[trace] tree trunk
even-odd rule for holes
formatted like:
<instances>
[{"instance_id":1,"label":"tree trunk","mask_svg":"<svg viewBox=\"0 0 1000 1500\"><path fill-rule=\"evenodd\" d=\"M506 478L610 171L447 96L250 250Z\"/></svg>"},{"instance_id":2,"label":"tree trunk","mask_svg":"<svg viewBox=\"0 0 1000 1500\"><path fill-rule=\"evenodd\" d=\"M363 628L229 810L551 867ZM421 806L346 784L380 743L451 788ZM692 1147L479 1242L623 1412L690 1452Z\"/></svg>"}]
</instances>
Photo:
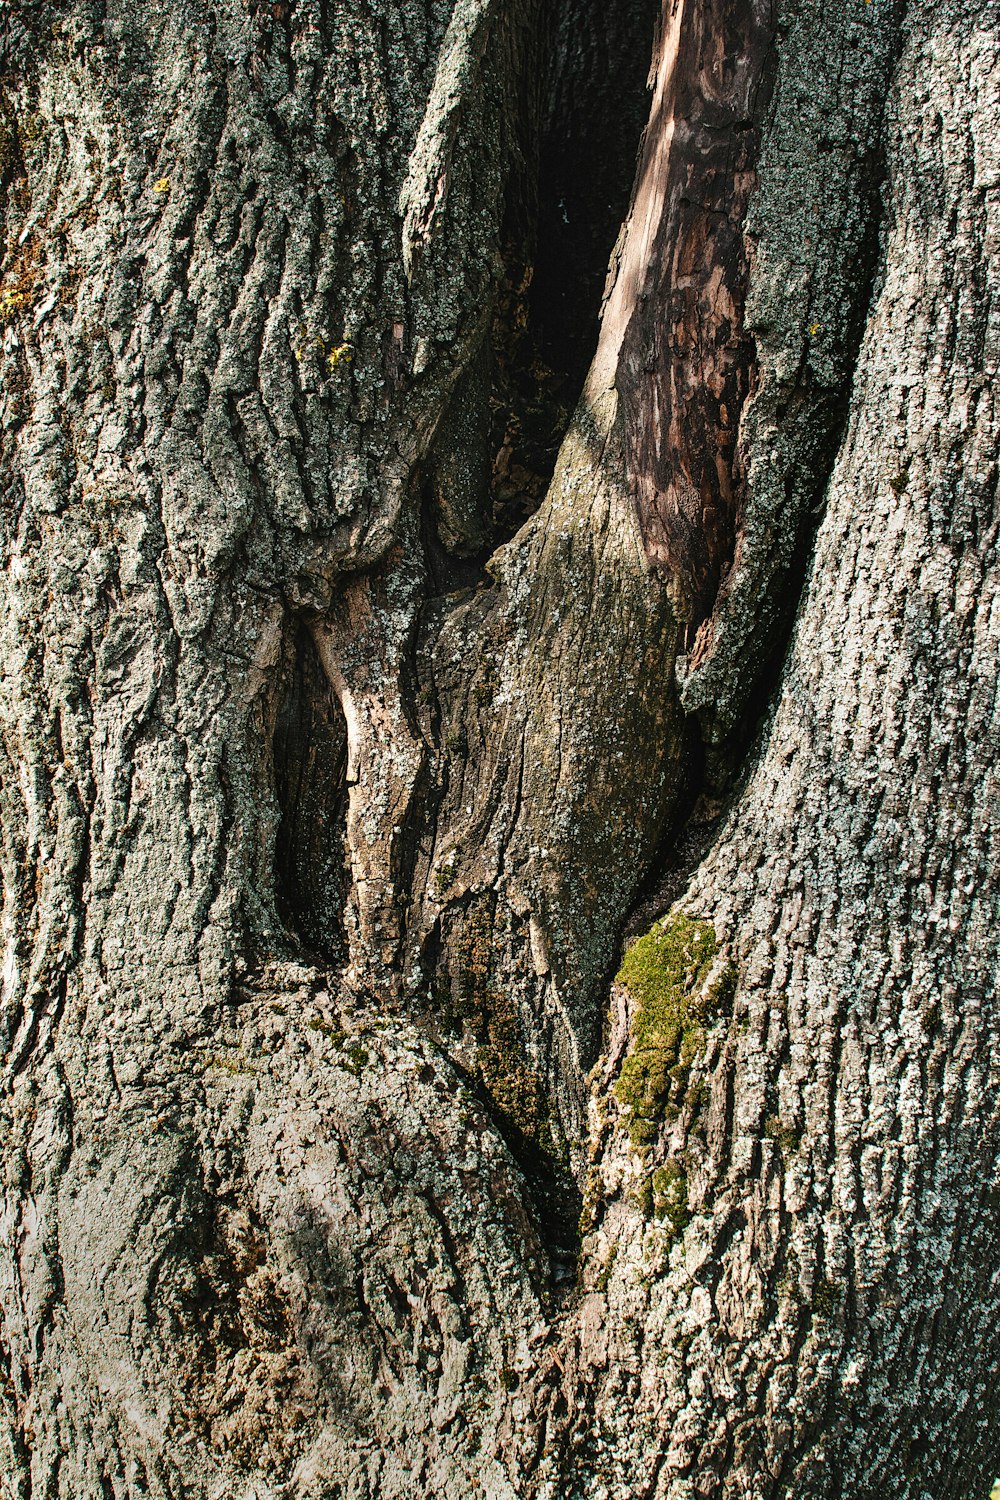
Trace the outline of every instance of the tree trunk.
<instances>
[{"instance_id":1,"label":"tree trunk","mask_svg":"<svg viewBox=\"0 0 1000 1500\"><path fill-rule=\"evenodd\" d=\"M206 6L13 0L0 37L0 382L3 1234L0 1243L0 1498L298 1500L507 1497L984 1500L998 1455L1000 1124L998 1015L998 271L1000 8L961 0L678 0L617 6L590 0L221 0Z\"/></svg>"}]
</instances>

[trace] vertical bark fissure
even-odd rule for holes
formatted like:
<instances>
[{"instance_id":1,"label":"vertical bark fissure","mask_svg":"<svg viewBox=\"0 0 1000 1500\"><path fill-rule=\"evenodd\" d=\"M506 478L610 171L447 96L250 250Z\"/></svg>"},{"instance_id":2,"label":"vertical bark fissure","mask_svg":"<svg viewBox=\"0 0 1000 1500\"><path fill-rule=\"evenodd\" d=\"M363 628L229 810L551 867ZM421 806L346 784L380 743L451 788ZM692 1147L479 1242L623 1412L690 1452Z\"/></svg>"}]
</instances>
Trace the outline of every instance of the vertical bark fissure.
<instances>
[{"instance_id":1,"label":"vertical bark fissure","mask_svg":"<svg viewBox=\"0 0 1000 1500\"><path fill-rule=\"evenodd\" d=\"M743 323L756 351L757 374L741 415L735 463L741 479L733 544L709 613L689 641L677 667L684 707L699 717L712 777L724 785L743 756L767 705L782 666L796 600L800 595L816 525L843 432L858 349L879 268L884 170L884 109L889 79L901 45L903 5L899 2L857 25L858 52L842 59L834 98L805 86L799 43L787 32L765 117L764 144L743 230L751 275Z\"/></svg>"},{"instance_id":2,"label":"vertical bark fissure","mask_svg":"<svg viewBox=\"0 0 1000 1500\"><path fill-rule=\"evenodd\" d=\"M274 733L274 774L280 820L276 836L276 897L279 914L306 945L328 965L344 961L344 910L348 896L346 863L347 769L347 730L341 709L336 702L305 627L300 624L292 640L286 692L277 715Z\"/></svg>"}]
</instances>

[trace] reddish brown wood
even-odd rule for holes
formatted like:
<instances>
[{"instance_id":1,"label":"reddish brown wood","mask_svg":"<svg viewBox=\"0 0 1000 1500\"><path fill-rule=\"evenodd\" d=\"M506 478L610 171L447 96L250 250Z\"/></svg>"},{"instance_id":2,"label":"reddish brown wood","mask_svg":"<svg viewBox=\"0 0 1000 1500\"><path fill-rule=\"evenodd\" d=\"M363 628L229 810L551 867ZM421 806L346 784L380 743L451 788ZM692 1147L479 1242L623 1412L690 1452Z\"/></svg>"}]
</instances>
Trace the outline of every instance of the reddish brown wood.
<instances>
[{"instance_id":1,"label":"reddish brown wood","mask_svg":"<svg viewBox=\"0 0 1000 1500\"><path fill-rule=\"evenodd\" d=\"M771 0L666 0L654 57L655 95L643 145L618 278L606 312L621 340L615 380L624 421L626 456L647 558L669 577L690 639L711 612L721 578L732 557L743 476L736 442L741 410L754 381L755 351L743 319L749 265L743 225L755 177L759 117L770 90L774 29Z\"/></svg>"}]
</instances>

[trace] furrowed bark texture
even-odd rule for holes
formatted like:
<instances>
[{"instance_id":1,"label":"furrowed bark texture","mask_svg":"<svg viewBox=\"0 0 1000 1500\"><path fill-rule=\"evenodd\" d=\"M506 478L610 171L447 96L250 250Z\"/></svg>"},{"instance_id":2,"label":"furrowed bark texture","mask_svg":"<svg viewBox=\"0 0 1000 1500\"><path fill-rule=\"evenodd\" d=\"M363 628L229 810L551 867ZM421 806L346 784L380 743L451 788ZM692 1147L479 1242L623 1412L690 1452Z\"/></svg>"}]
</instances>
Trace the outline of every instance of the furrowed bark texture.
<instances>
[{"instance_id":1,"label":"furrowed bark texture","mask_svg":"<svg viewBox=\"0 0 1000 1500\"><path fill-rule=\"evenodd\" d=\"M594 124L552 123L552 99L586 103L608 8L502 0L13 6L0 55L0 542L0 871L3 931L0 1497L515 1498L984 1496L995 1459L1000 1121L997 1112L997 242L1000 16L994 4L665 4L653 46L652 109L612 265L596 354L547 487L530 469L523 371L535 368L531 420L556 420L558 375L524 351L578 362L575 342L529 293L543 186L565 141L594 141ZM629 911L666 869L674 907L608 986ZM741 772L710 843L684 870L683 821ZM573 285L594 275L581 248Z\"/></svg>"},{"instance_id":2,"label":"furrowed bark texture","mask_svg":"<svg viewBox=\"0 0 1000 1500\"><path fill-rule=\"evenodd\" d=\"M605 1443L584 1465L627 1493L655 1495L986 1495L996 1467L995 1359L999 1283L990 1245L996 1234L998 1168L996 874L998 412L992 382L998 352L996 259L998 31L995 14L912 7L887 125L888 173L882 271L854 379L850 422L838 455L779 694L756 764L679 907L718 932L740 976L734 1010L688 1032L693 1045L670 1097L674 1108L642 1160L621 1133L620 1092L595 1090L594 1226L583 1247L595 1291L580 1313L581 1359L591 1362L579 1443ZM661 1222L643 1222L644 1180ZM631 1440L621 1443L621 1411L629 1411Z\"/></svg>"}]
</instances>

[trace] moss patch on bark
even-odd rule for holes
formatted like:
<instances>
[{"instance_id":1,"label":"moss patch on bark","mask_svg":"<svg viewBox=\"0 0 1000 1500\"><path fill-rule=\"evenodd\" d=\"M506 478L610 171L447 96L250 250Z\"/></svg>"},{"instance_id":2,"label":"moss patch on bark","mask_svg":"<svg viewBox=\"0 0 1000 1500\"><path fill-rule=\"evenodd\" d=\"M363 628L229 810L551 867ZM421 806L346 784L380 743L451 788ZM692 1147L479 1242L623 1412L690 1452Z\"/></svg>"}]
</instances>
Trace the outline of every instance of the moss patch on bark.
<instances>
[{"instance_id":1,"label":"moss patch on bark","mask_svg":"<svg viewBox=\"0 0 1000 1500\"><path fill-rule=\"evenodd\" d=\"M688 1176L681 1164L671 1158L662 1166L657 1168L644 1180L639 1195L639 1203L647 1219L654 1218L667 1228L671 1241L681 1235L690 1220Z\"/></svg>"},{"instance_id":2,"label":"moss patch on bark","mask_svg":"<svg viewBox=\"0 0 1000 1500\"><path fill-rule=\"evenodd\" d=\"M706 1024L731 1002L735 986L735 970L728 964L713 976L718 954L718 941L712 924L679 913L658 922L628 950L616 980L639 1002L633 1025L633 1047L623 1066L614 1090L619 1103L629 1110L628 1127L632 1143L641 1149L651 1144L664 1120L676 1119L687 1097L692 1063L705 1042Z\"/></svg>"}]
</instances>

